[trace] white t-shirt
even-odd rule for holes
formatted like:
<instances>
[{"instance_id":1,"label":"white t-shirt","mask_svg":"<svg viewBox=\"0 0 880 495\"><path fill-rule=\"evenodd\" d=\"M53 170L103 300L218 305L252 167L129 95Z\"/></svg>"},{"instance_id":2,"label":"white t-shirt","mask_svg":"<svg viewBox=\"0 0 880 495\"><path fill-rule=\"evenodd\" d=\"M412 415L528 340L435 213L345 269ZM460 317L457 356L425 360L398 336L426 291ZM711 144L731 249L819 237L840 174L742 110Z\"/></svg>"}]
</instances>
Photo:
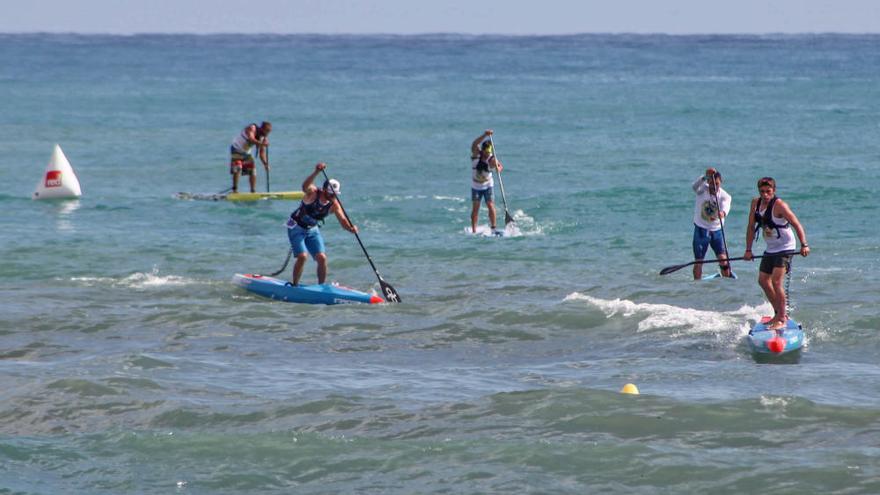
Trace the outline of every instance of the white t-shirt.
<instances>
[{"instance_id":1,"label":"white t-shirt","mask_svg":"<svg viewBox=\"0 0 880 495\"><path fill-rule=\"evenodd\" d=\"M692 186L696 194L694 213L694 224L710 231L716 231L721 229L715 197L709 190L708 184L701 176L696 179ZM717 196L720 206L726 217L729 213L731 205L731 196L724 189L719 187L717 191Z\"/></svg>"}]
</instances>

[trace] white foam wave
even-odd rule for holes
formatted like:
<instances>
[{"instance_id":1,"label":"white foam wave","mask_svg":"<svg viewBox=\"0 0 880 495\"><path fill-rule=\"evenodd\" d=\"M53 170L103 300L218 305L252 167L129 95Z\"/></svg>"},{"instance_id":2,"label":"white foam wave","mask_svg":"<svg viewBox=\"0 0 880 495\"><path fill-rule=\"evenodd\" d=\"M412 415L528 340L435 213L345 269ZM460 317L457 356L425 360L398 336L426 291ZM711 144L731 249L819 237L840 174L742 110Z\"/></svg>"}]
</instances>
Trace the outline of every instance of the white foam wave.
<instances>
[{"instance_id":1,"label":"white foam wave","mask_svg":"<svg viewBox=\"0 0 880 495\"><path fill-rule=\"evenodd\" d=\"M532 217L528 215L522 210L515 210L512 215L515 221L515 228L523 235L527 236L544 235L544 228Z\"/></svg>"},{"instance_id":2,"label":"white foam wave","mask_svg":"<svg viewBox=\"0 0 880 495\"><path fill-rule=\"evenodd\" d=\"M465 202L465 198L460 197L448 196L435 195L434 194L433 199L443 201Z\"/></svg>"},{"instance_id":3,"label":"white foam wave","mask_svg":"<svg viewBox=\"0 0 880 495\"><path fill-rule=\"evenodd\" d=\"M172 286L182 286L197 283L197 281L183 277L174 275L159 275L158 270L155 266L150 273L138 272L134 273L123 278L103 277L71 277L72 281L85 283L87 286L106 285L111 285L115 287L122 287L139 289Z\"/></svg>"},{"instance_id":4,"label":"white foam wave","mask_svg":"<svg viewBox=\"0 0 880 495\"><path fill-rule=\"evenodd\" d=\"M624 299L606 300L576 292L565 297L564 301L582 301L594 306L605 313L608 319L618 317L639 319L637 328L638 332L668 329L673 329L678 333L688 334L709 332L715 333L737 329L740 335L745 336L750 328L748 321L756 321L773 308L767 303L757 306L744 305L735 311L721 312L680 307L666 304L638 303Z\"/></svg>"},{"instance_id":5,"label":"white foam wave","mask_svg":"<svg viewBox=\"0 0 880 495\"><path fill-rule=\"evenodd\" d=\"M531 217L526 214L521 210L517 210L512 214L514 221L504 226L503 231L503 237L518 237L527 236L544 235L544 229ZM494 236L489 226L483 225L478 225L476 232L472 232L469 226L464 227L463 231L465 234L490 237ZM499 223L504 215L503 210L498 210Z\"/></svg>"},{"instance_id":6,"label":"white foam wave","mask_svg":"<svg viewBox=\"0 0 880 495\"><path fill-rule=\"evenodd\" d=\"M427 195L384 195L381 201L390 202L394 202L429 199ZM467 198L454 196L432 195L430 199L437 201L442 201L460 203L464 203Z\"/></svg>"},{"instance_id":7,"label":"white foam wave","mask_svg":"<svg viewBox=\"0 0 880 495\"><path fill-rule=\"evenodd\" d=\"M390 202L407 201L417 199L427 199L427 196L423 195L384 195L382 200L386 202Z\"/></svg>"},{"instance_id":8,"label":"white foam wave","mask_svg":"<svg viewBox=\"0 0 880 495\"><path fill-rule=\"evenodd\" d=\"M780 410L780 412L784 412L785 408L789 405L790 400L784 397L774 396L770 396L762 395L759 400L761 405L766 408L774 410Z\"/></svg>"}]
</instances>

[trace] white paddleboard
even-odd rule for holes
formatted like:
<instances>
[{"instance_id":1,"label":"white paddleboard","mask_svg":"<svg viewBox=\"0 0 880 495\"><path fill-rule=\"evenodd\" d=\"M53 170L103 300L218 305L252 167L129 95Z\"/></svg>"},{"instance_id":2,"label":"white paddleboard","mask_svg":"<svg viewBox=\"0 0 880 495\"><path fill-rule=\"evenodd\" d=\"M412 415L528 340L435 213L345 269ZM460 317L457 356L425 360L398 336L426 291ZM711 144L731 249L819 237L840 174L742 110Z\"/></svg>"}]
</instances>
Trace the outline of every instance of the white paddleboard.
<instances>
[{"instance_id":1,"label":"white paddleboard","mask_svg":"<svg viewBox=\"0 0 880 495\"><path fill-rule=\"evenodd\" d=\"M465 228L465 233L470 235L488 237L503 237L508 235L506 231L501 229L492 230L488 225L478 225L474 233L469 226Z\"/></svg>"},{"instance_id":2,"label":"white paddleboard","mask_svg":"<svg viewBox=\"0 0 880 495\"><path fill-rule=\"evenodd\" d=\"M42 199L75 198L80 197L82 193L79 181L71 165L64 154L59 145L56 144L53 151L42 178L38 183L31 199Z\"/></svg>"},{"instance_id":3,"label":"white paddleboard","mask_svg":"<svg viewBox=\"0 0 880 495\"><path fill-rule=\"evenodd\" d=\"M718 278L724 278L723 275L719 272L715 272L707 275L703 275L701 279L704 280L710 280ZM730 278L734 279L738 278L735 273L731 271L731 276Z\"/></svg>"}]
</instances>

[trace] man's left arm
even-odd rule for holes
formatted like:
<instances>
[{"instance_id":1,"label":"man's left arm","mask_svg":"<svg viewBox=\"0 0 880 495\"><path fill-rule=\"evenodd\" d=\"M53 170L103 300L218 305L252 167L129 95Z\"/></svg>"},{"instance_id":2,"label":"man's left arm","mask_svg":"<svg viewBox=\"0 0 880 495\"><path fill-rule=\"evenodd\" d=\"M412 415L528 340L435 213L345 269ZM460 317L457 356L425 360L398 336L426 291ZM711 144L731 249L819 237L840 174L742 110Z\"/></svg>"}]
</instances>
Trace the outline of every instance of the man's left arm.
<instances>
[{"instance_id":1,"label":"man's left arm","mask_svg":"<svg viewBox=\"0 0 880 495\"><path fill-rule=\"evenodd\" d=\"M782 201L777 202L782 204L782 213L781 217L785 218L790 223L794 230L801 245L800 252L802 256L806 256L809 254L810 250L807 240L805 230L797 217L791 209L788 204Z\"/></svg>"},{"instance_id":2,"label":"man's left arm","mask_svg":"<svg viewBox=\"0 0 880 495\"><path fill-rule=\"evenodd\" d=\"M725 193L720 199L721 203L721 210L720 214L722 218L726 219L729 214L731 208L732 198L729 194Z\"/></svg>"},{"instance_id":3,"label":"man's left arm","mask_svg":"<svg viewBox=\"0 0 880 495\"><path fill-rule=\"evenodd\" d=\"M350 222L351 221L347 218L339 204L338 201L335 201L333 211L337 218L341 226L346 230L353 233L358 233L358 228Z\"/></svg>"},{"instance_id":4,"label":"man's left arm","mask_svg":"<svg viewBox=\"0 0 880 495\"><path fill-rule=\"evenodd\" d=\"M259 156L264 166L267 171L269 170L269 165L267 149L268 147L267 145L262 143L267 143L267 139L266 141L264 137L264 141L259 145Z\"/></svg>"}]
</instances>

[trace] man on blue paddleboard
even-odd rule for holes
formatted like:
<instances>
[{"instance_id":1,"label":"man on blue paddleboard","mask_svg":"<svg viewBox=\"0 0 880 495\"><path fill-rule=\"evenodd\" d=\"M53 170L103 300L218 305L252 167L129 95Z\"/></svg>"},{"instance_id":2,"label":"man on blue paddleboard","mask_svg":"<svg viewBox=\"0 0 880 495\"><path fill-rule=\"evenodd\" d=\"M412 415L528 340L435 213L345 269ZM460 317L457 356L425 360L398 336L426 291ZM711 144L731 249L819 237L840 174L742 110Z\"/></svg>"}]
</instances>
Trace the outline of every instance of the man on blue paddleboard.
<instances>
[{"instance_id":1,"label":"man on blue paddleboard","mask_svg":"<svg viewBox=\"0 0 880 495\"><path fill-rule=\"evenodd\" d=\"M232 192L237 194L240 175L249 176L250 192L255 192L256 183L255 160L251 151L255 145L261 161L268 174L269 168L267 149L269 144L268 136L272 129L271 123L264 121L258 126L254 123L247 125L233 140L230 147L230 173L232 177Z\"/></svg>"},{"instance_id":2,"label":"man on blue paddleboard","mask_svg":"<svg viewBox=\"0 0 880 495\"><path fill-rule=\"evenodd\" d=\"M472 169L472 183L471 187L472 205L471 220L472 232L476 233L481 201L485 201L488 211L490 226L492 233L496 233L496 213L493 195L494 183L492 169L500 172L503 168L501 162L495 156L491 141L489 137L493 134L493 130L487 130L473 141L471 149Z\"/></svg>"},{"instance_id":3,"label":"man on blue paddleboard","mask_svg":"<svg viewBox=\"0 0 880 495\"><path fill-rule=\"evenodd\" d=\"M327 257L325 251L324 242L320 231L319 222L323 224L323 219L332 212L345 230L356 234L359 229L349 221L336 198L342 188L337 180L332 178L325 181L320 189L313 184L317 175L327 167L324 163L317 163L313 172L301 183L304 196L298 208L291 214L287 224L288 236L293 254L296 259L293 269L292 280L293 285L298 285L309 253L317 263L317 276L319 284L324 284L327 272Z\"/></svg>"},{"instance_id":4,"label":"man on blue paddleboard","mask_svg":"<svg viewBox=\"0 0 880 495\"><path fill-rule=\"evenodd\" d=\"M762 177L757 184L759 197L752 200L750 210L750 221L747 228L746 249L743 257L746 261L752 259L751 247L757 233L761 231L767 246L760 265L758 282L774 310L774 317L765 324L769 330L776 330L784 327L788 319L786 294L783 284L783 277L790 272L792 252L796 252L795 232L801 246L799 251L802 256L808 256L810 250L804 229L795 214L785 202L776 196L776 181L770 177Z\"/></svg>"},{"instance_id":5,"label":"man on blue paddleboard","mask_svg":"<svg viewBox=\"0 0 880 495\"><path fill-rule=\"evenodd\" d=\"M703 260L710 245L717 259L727 260L728 256L722 225L729 213L731 205L731 196L721 187L722 179L721 175L714 167L706 168L705 174L694 181L692 187L696 195L693 220L694 225L693 242L694 260ZM729 262L723 261L720 265L722 276L727 277L733 277ZM702 263L694 263L693 268L693 274L694 280L700 280L702 276Z\"/></svg>"}]
</instances>

